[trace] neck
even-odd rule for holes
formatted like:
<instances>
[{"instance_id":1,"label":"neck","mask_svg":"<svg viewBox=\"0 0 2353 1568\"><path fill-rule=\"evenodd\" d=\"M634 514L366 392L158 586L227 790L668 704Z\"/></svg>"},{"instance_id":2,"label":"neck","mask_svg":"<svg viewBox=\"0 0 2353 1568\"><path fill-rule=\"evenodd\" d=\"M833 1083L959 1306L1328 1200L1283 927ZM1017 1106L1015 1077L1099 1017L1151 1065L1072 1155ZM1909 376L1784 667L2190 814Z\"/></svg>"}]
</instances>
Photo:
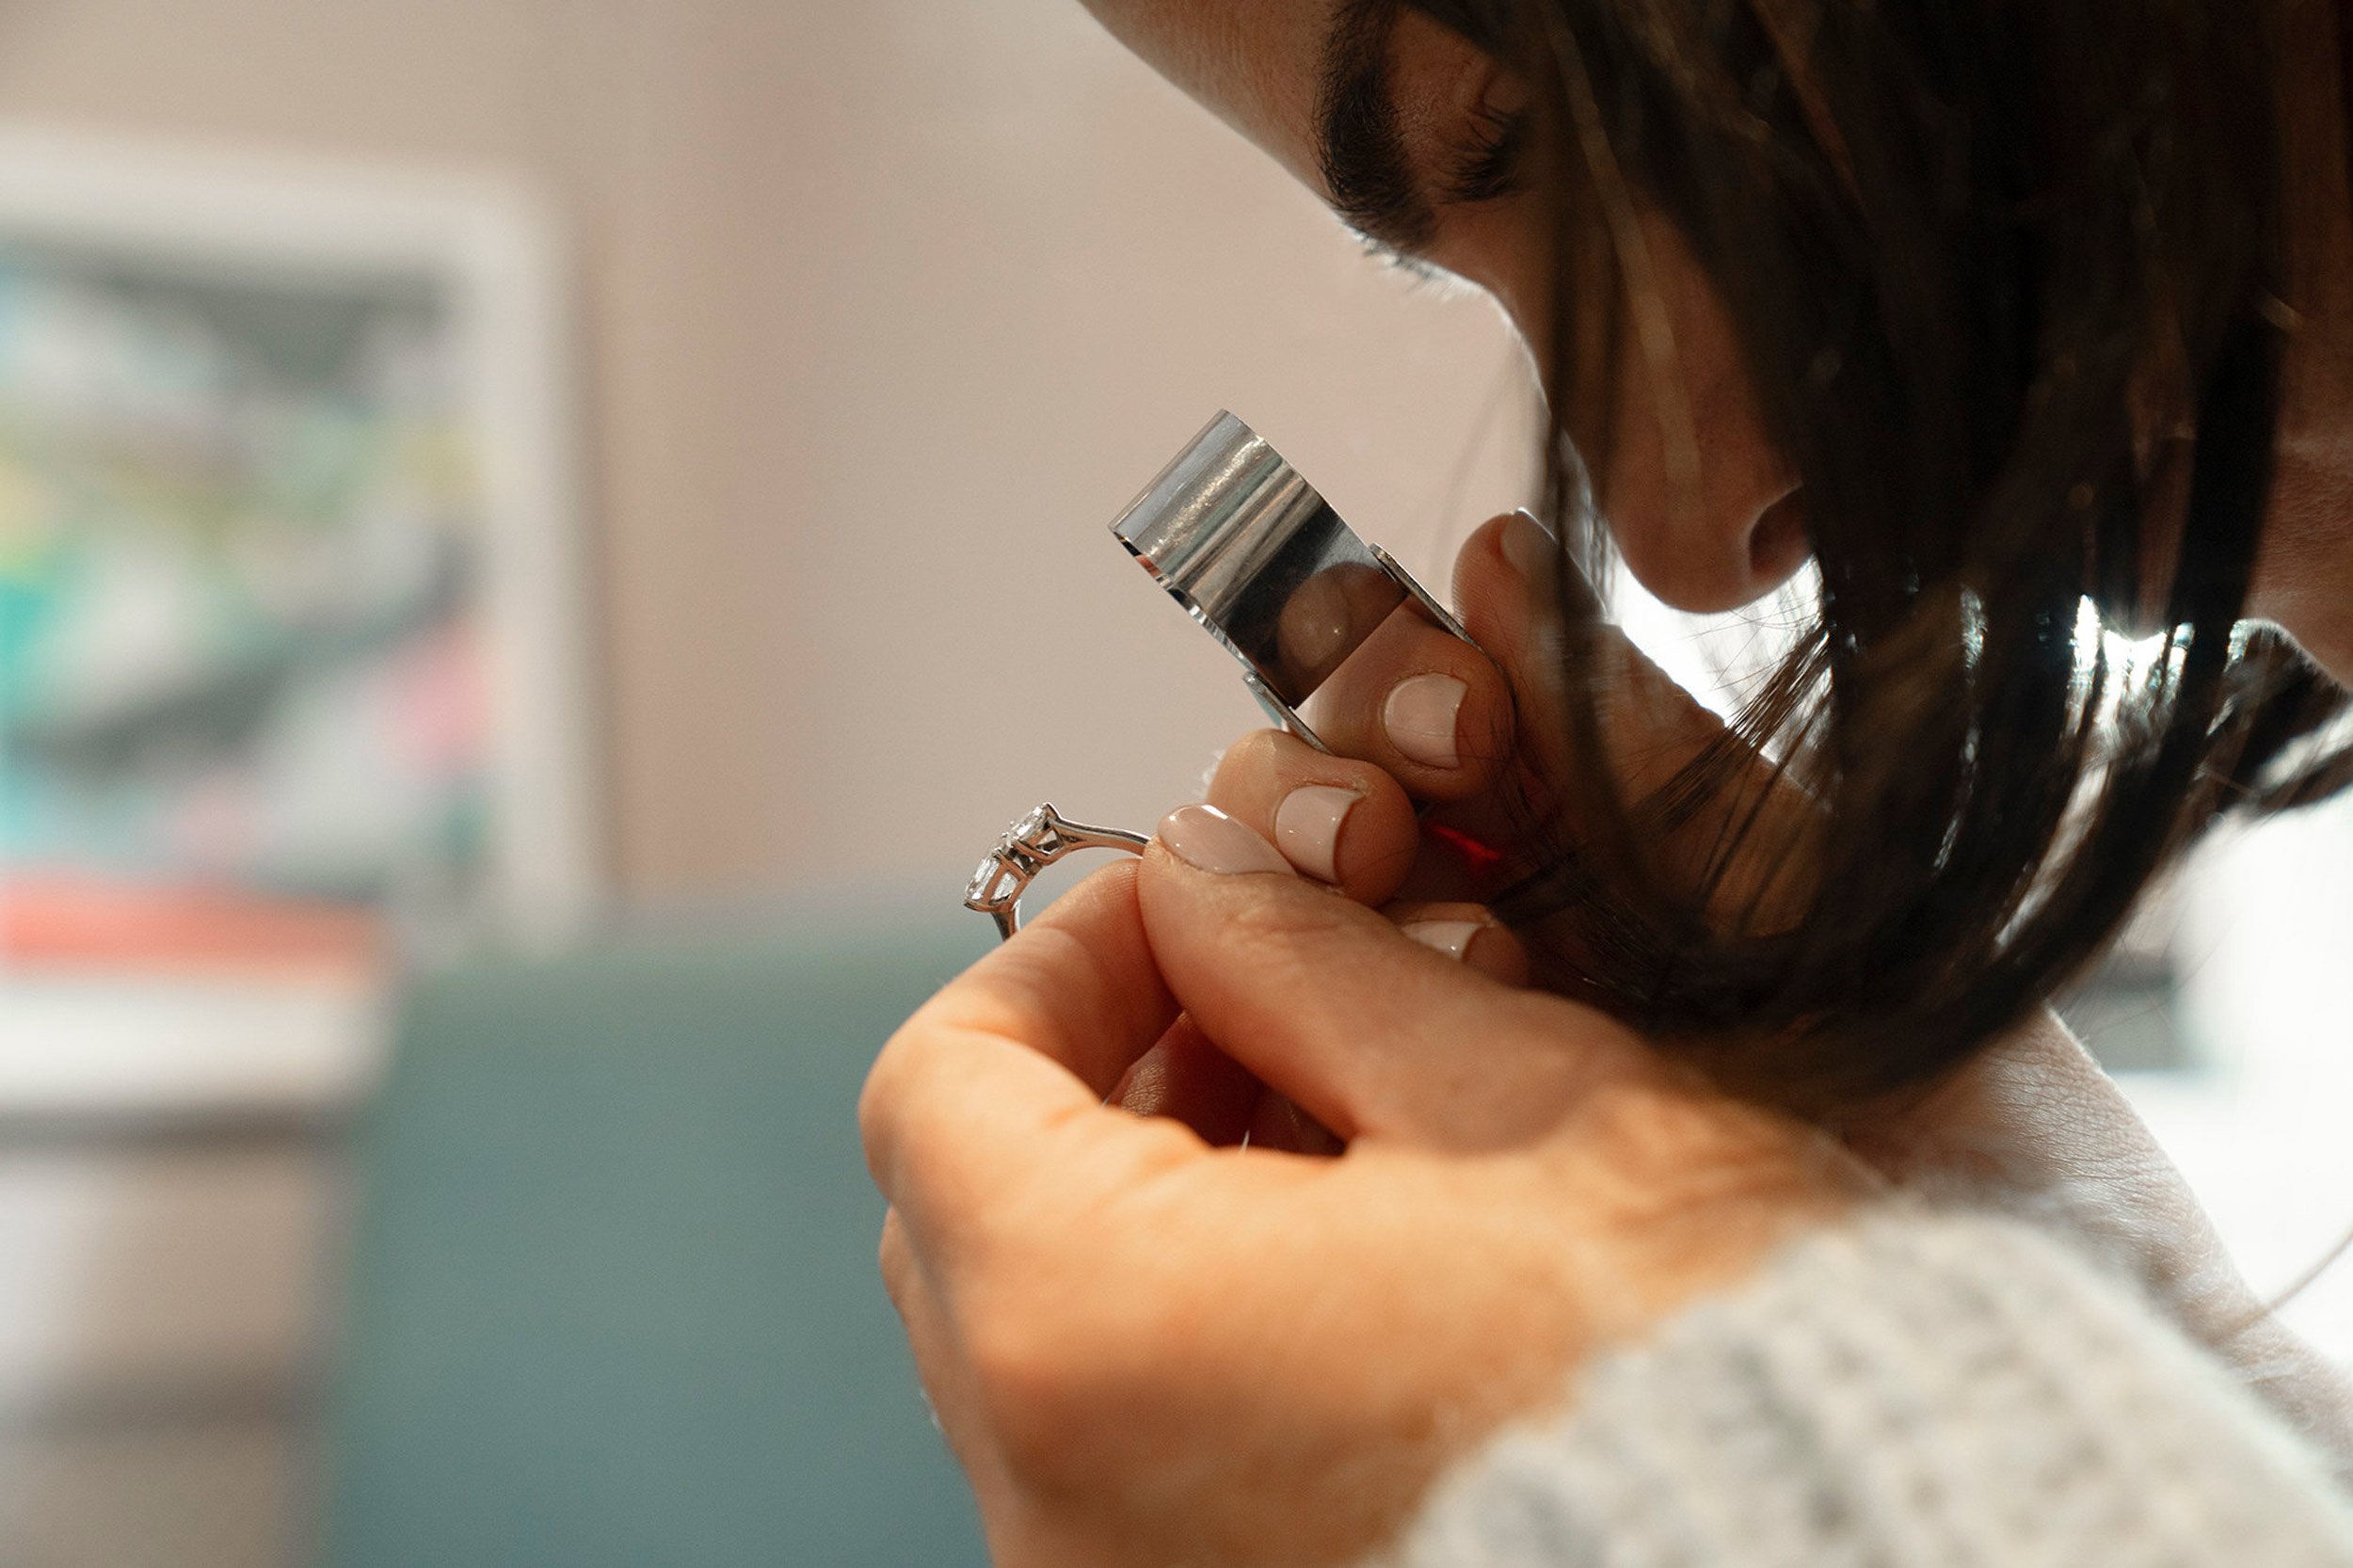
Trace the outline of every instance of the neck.
<instances>
[{"instance_id":1,"label":"neck","mask_svg":"<svg viewBox=\"0 0 2353 1568\"><path fill-rule=\"evenodd\" d=\"M2282 367L2282 418L2274 489L2249 604L2250 614L2279 623L2342 683L2353 684L2353 184L2347 170L2347 85L2336 6L2283 6L2282 165L2287 222L2285 291L2293 320Z\"/></svg>"}]
</instances>

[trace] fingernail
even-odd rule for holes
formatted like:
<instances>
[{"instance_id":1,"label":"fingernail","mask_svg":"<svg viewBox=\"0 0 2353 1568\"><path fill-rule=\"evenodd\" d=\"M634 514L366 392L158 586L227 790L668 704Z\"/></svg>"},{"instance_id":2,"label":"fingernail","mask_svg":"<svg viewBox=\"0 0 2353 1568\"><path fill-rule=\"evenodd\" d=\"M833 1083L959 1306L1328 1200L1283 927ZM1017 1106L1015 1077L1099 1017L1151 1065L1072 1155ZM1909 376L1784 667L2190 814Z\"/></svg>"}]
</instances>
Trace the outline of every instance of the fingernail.
<instances>
[{"instance_id":1,"label":"fingernail","mask_svg":"<svg viewBox=\"0 0 2353 1568\"><path fill-rule=\"evenodd\" d=\"M1274 818L1275 842L1293 866L1305 874L1331 885L1341 881L1337 866L1337 842L1349 815L1361 798L1356 792L1337 787L1310 785L1292 790L1279 804Z\"/></svg>"},{"instance_id":2,"label":"fingernail","mask_svg":"<svg viewBox=\"0 0 2353 1568\"><path fill-rule=\"evenodd\" d=\"M1531 584L1547 584L1558 568L1559 551L1555 537L1531 512L1521 510L1512 513L1504 525L1500 541L1502 552L1512 566Z\"/></svg>"},{"instance_id":3,"label":"fingernail","mask_svg":"<svg viewBox=\"0 0 2353 1568\"><path fill-rule=\"evenodd\" d=\"M1478 921L1459 920L1455 921L1433 921L1411 924L1402 928L1403 934L1412 939L1457 960L1465 957L1471 944L1486 928Z\"/></svg>"},{"instance_id":4,"label":"fingernail","mask_svg":"<svg viewBox=\"0 0 2353 1568\"><path fill-rule=\"evenodd\" d=\"M1460 762L1457 730L1459 712L1467 690L1465 680L1434 672L1412 678L1393 688L1384 707L1384 724L1392 744L1409 760L1433 768L1453 768Z\"/></svg>"},{"instance_id":5,"label":"fingernail","mask_svg":"<svg viewBox=\"0 0 2353 1568\"><path fill-rule=\"evenodd\" d=\"M1246 825L1208 805L1188 805L1167 814L1159 824L1158 837L1176 856L1198 869L1219 874L1267 872L1293 873L1290 863L1269 842Z\"/></svg>"},{"instance_id":6,"label":"fingernail","mask_svg":"<svg viewBox=\"0 0 2353 1568\"><path fill-rule=\"evenodd\" d=\"M1509 515L1499 543L1506 559L1531 587L1544 596L1560 592L1584 615L1597 616L1602 613L1597 594L1581 568L1564 560L1557 538L1551 529L1534 514L1523 508ZM1568 567L1564 582L1561 568Z\"/></svg>"}]
</instances>

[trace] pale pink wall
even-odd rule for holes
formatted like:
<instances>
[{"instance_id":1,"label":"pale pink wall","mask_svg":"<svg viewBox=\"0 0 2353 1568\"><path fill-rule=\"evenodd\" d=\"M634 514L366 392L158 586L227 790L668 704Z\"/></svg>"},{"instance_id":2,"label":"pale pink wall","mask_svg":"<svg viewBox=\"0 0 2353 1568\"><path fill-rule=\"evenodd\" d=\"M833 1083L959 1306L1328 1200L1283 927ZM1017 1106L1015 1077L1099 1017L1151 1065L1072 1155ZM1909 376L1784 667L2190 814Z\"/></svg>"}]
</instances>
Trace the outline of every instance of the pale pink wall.
<instances>
[{"instance_id":1,"label":"pale pink wall","mask_svg":"<svg viewBox=\"0 0 2353 1568\"><path fill-rule=\"evenodd\" d=\"M502 170L541 188L575 235L588 383L584 392L615 847L626 886L655 894L856 874L953 880L1009 815L1048 792L1071 811L1142 824L1192 788L1217 740L1254 721L1225 664L1101 535L1104 521L1216 406L1230 405L1279 441L1366 532L1441 577L1448 541L1520 492L1524 382L1485 304L1414 292L1369 263L1306 197L1112 46L1067 0L19 0L0 8L0 117ZM853 811L894 826L844 863L824 825Z\"/></svg>"}]
</instances>

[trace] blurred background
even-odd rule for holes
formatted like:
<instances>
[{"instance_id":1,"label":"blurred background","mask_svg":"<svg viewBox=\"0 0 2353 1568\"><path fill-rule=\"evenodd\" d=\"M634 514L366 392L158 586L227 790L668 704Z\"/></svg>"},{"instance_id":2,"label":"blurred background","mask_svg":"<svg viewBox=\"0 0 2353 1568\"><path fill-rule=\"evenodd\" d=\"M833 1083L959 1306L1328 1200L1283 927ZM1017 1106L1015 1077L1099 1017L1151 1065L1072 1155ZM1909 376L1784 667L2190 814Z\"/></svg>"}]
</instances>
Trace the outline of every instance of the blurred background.
<instances>
[{"instance_id":1,"label":"blurred background","mask_svg":"<svg viewBox=\"0 0 2353 1568\"><path fill-rule=\"evenodd\" d=\"M1385 271L1289 181L1127 57L1068 0L8 0L0 6L0 1562L40 1564L953 1562L978 1555L871 1268L874 1224L848 1114L862 1066L899 1015L986 942L957 889L1004 823L1043 798L1085 820L1144 825L1198 789L1217 747L1257 719L1227 663L1103 536L1103 525L1216 408L1233 408L1433 586L1464 534L1528 490L1529 385L1491 307ZM2353 814L2339 807L2214 846L2071 1009L2200 1184L2260 1286L2289 1286L2353 1224L2353 1027L2342 1000L2353 935ZM1627 622L1670 669L1710 680L1709 631L1628 597ZM2353 1352L2353 1287L2340 1268L2286 1309L2335 1352Z\"/></svg>"}]
</instances>

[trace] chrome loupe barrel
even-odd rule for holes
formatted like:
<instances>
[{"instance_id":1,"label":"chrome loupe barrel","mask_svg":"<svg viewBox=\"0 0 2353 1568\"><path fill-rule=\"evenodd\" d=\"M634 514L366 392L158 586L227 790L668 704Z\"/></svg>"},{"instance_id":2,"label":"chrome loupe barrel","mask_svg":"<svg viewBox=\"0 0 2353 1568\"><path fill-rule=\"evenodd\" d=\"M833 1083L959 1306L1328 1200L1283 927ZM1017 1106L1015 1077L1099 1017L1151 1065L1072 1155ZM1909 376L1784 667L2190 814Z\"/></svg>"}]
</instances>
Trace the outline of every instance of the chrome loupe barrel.
<instances>
[{"instance_id":1,"label":"chrome loupe barrel","mask_svg":"<svg viewBox=\"0 0 2353 1568\"><path fill-rule=\"evenodd\" d=\"M1111 525L1116 536L1171 595L1242 663L1250 690L1280 723L1320 745L1296 710L1401 604L1412 600L1457 636L1462 628L1385 552L1363 542L1295 469L1240 419L1222 411Z\"/></svg>"}]
</instances>

